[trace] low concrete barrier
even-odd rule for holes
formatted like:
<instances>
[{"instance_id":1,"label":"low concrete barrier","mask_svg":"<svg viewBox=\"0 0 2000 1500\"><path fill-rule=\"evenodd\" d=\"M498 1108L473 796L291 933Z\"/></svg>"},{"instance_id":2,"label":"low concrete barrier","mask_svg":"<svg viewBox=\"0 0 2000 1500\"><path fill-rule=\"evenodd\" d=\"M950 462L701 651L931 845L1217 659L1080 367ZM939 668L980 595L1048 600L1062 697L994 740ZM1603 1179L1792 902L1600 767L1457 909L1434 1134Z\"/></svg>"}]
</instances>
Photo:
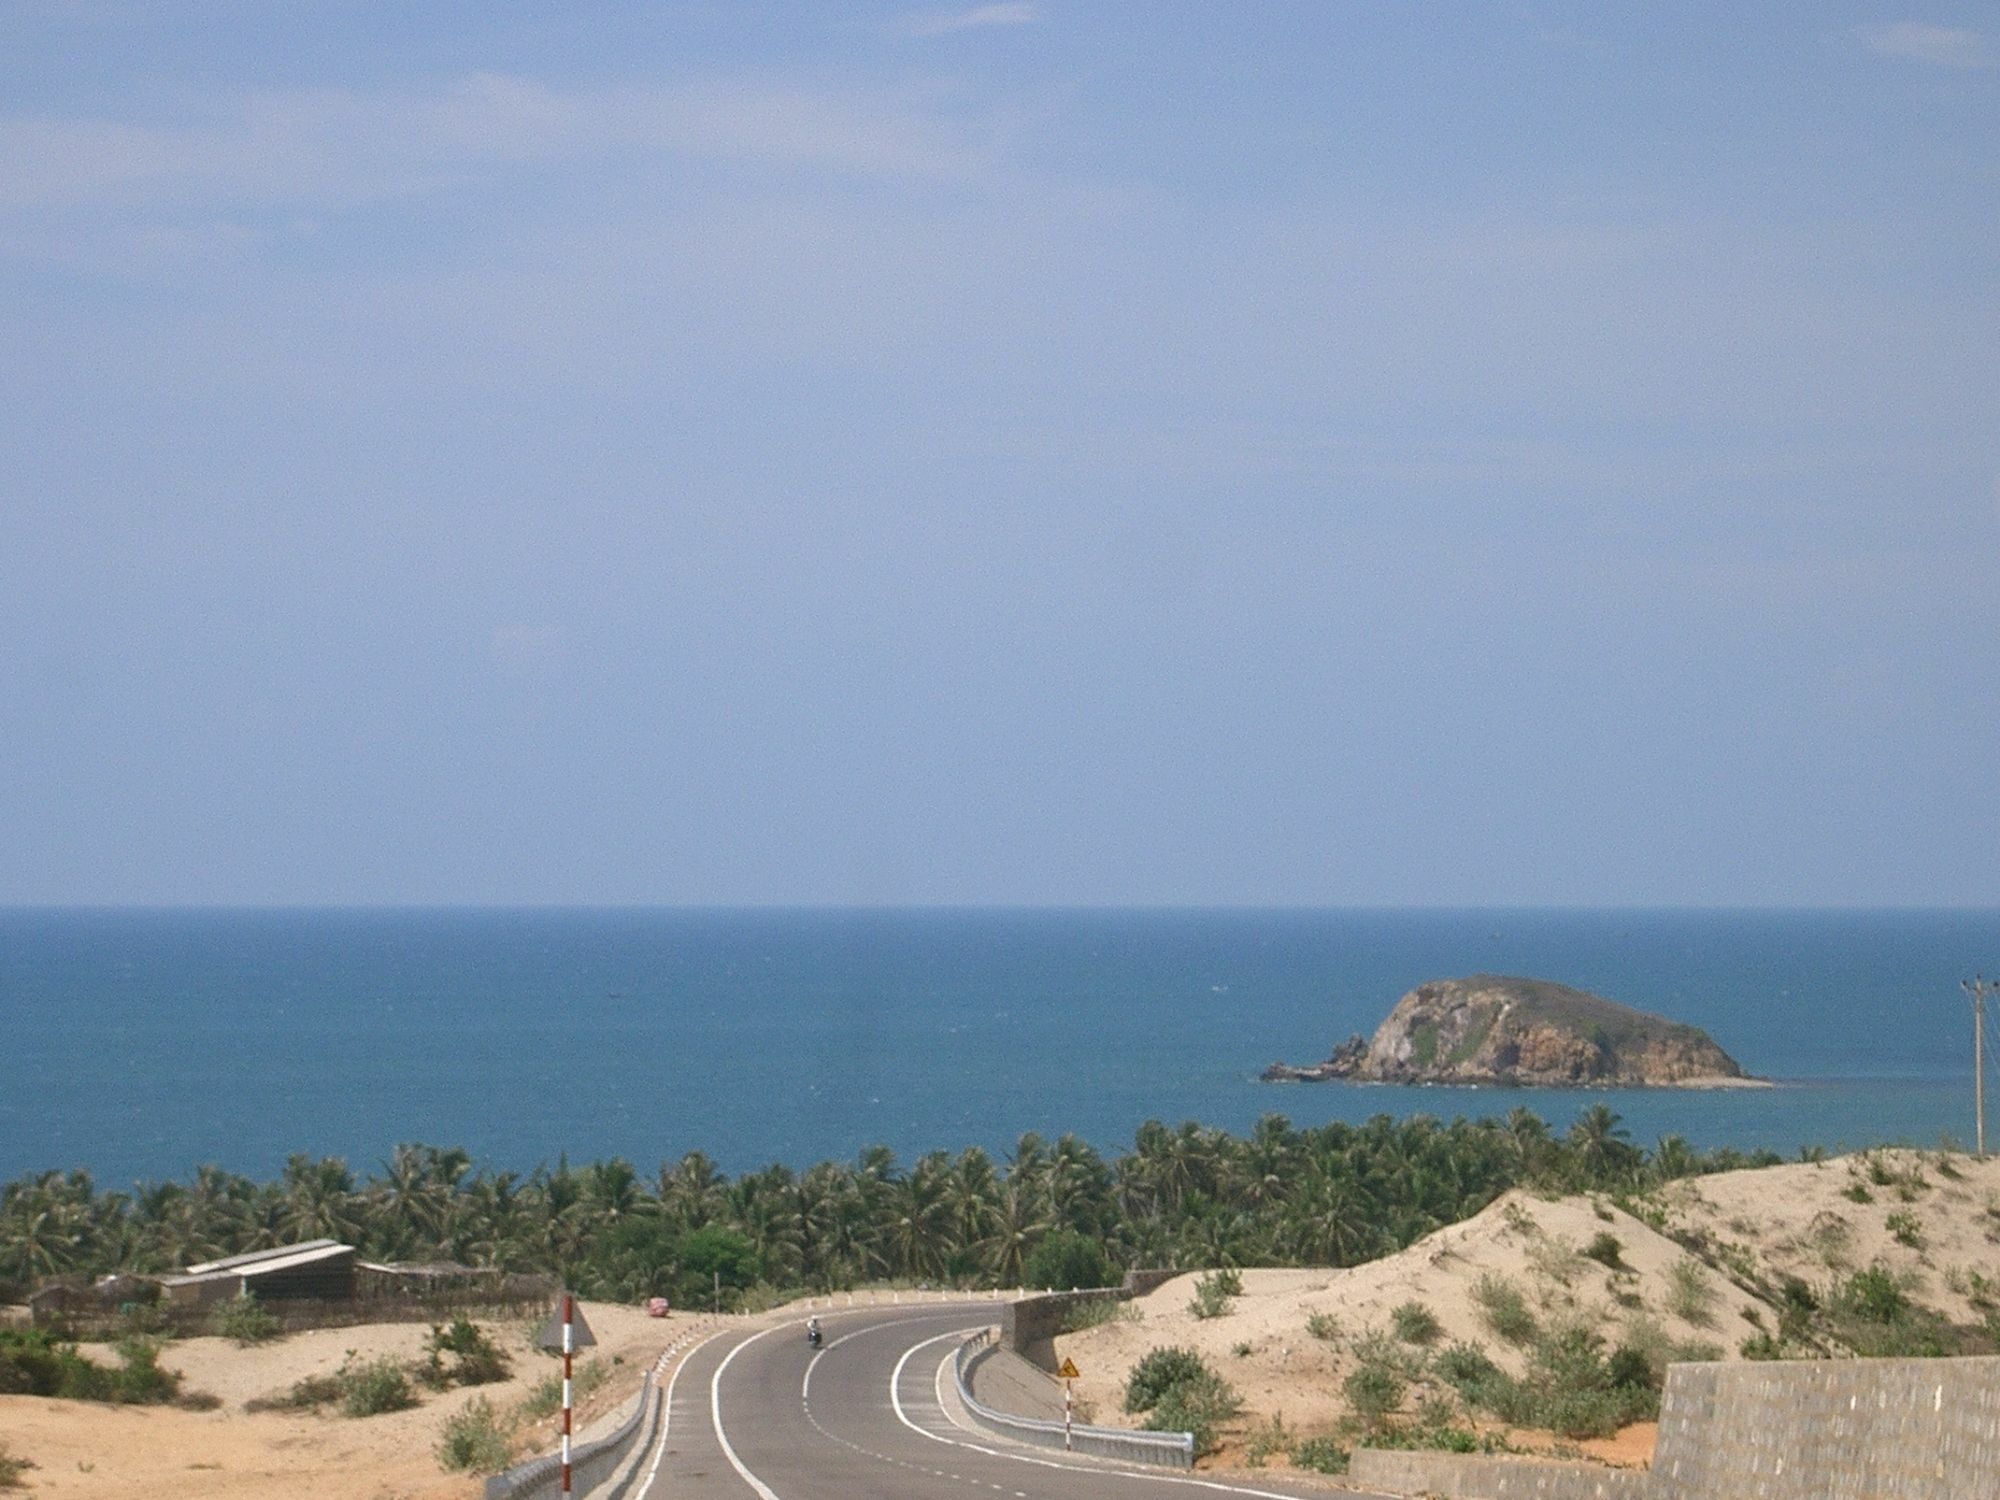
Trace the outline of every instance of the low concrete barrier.
<instances>
[{"instance_id":1,"label":"low concrete barrier","mask_svg":"<svg viewBox=\"0 0 2000 1500\"><path fill-rule=\"evenodd\" d=\"M972 1419L993 1433L1043 1447L1059 1449L1065 1448L1065 1430L1063 1421L1009 1414L987 1406L974 1398L968 1376L975 1363L995 1347L991 1330L983 1330L960 1345L954 1356L954 1377L958 1397ZM1070 1428L1071 1451L1130 1462L1181 1469L1192 1468L1194 1443L1192 1434L1147 1432L1076 1424Z\"/></svg>"},{"instance_id":2,"label":"low concrete barrier","mask_svg":"<svg viewBox=\"0 0 2000 1500\"><path fill-rule=\"evenodd\" d=\"M1541 1500L1659 1500L1652 1476L1643 1470L1615 1470L1592 1464L1435 1452L1359 1448L1353 1452L1348 1477L1353 1484L1406 1495L1434 1495L1449 1500L1517 1500L1520 1496Z\"/></svg>"}]
</instances>

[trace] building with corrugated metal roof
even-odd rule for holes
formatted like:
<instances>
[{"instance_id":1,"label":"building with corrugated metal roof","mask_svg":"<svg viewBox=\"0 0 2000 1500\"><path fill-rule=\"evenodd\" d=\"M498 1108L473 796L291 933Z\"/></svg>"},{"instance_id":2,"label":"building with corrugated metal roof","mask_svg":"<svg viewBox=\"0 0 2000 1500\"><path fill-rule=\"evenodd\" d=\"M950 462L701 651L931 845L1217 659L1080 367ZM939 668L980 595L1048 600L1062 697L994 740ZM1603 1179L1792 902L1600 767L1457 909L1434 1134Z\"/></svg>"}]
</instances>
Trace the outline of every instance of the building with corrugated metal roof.
<instances>
[{"instance_id":1,"label":"building with corrugated metal roof","mask_svg":"<svg viewBox=\"0 0 2000 1500\"><path fill-rule=\"evenodd\" d=\"M228 1257L187 1267L186 1273L158 1278L170 1305L177 1307L204 1306L250 1293L265 1301L311 1299L351 1302L357 1290L356 1248L326 1239Z\"/></svg>"}]
</instances>

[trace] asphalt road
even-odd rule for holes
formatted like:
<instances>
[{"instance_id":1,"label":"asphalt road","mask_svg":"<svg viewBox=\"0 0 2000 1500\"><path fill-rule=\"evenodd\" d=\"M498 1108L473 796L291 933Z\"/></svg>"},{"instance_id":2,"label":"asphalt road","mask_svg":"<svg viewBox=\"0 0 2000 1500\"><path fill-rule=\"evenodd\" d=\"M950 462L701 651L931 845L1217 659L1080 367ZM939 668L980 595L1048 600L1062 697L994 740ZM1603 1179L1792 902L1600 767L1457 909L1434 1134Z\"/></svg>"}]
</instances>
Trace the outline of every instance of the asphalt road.
<instances>
[{"instance_id":1,"label":"asphalt road","mask_svg":"<svg viewBox=\"0 0 2000 1500\"><path fill-rule=\"evenodd\" d=\"M1139 1471L1008 1442L971 1428L947 1406L948 1360L959 1338L993 1321L991 1302L879 1308L821 1315L826 1346L816 1354L805 1343L802 1320L759 1331L728 1329L692 1349L672 1376L666 1428L641 1469L650 1476L631 1491L637 1500L931 1500L974 1495L1024 1500L1191 1500L1214 1494L1285 1499L1329 1491L1260 1479L1253 1484L1154 1470Z\"/></svg>"}]
</instances>

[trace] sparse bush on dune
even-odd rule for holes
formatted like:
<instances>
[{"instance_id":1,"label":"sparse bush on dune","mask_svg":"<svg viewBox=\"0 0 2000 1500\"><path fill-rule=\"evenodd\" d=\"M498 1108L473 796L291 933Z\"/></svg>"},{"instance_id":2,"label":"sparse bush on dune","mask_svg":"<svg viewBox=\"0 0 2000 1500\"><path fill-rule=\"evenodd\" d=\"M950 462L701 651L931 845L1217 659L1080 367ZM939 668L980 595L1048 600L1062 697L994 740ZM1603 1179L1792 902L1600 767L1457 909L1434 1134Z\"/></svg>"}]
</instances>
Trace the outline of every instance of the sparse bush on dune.
<instances>
[{"instance_id":1,"label":"sparse bush on dune","mask_svg":"<svg viewBox=\"0 0 2000 1500\"><path fill-rule=\"evenodd\" d=\"M1350 1453L1333 1435L1323 1434L1300 1440L1293 1445L1291 1452L1292 1462L1300 1468L1331 1475L1345 1474L1349 1469Z\"/></svg>"},{"instance_id":2,"label":"sparse bush on dune","mask_svg":"<svg viewBox=\"0 0 2000 1500\"><path fill-rule=\"evenodd\" d=\"M1242 1403L1236 1391L1193 1350L1178 1346L1151 1349L1137 1364L1128 1378L1124 1404L1127 1412L1146 1412L1145 1428L1157 1431L1187 1431L1194 1435L1197 1455L1215 1451L1221 1426L1240 1412Z\"/></svg>"},{"instance_id":3,"label":"sparse bush on dune","mask_svg":"<svg viewBox=\"0 0 2000 1500\"><path fill-rule=\"evenodd\" d=\"M341 1408L344 1415L359 1418L408 1408L417 1404L403 1365L391 1357L385 1356L350 1367L342 1383Z\"/></svg>"},{"instance_id":4,"label":"sparse bush on dune","mask_svg":"<svg viewBox=\"0 0 2000 1500\"><path fill-rule=\"evenodd\" d=\"M1531 1343L1538 1333L1538 1325L1518 1286L1504 1276L1493 1273L1483 1273L1474 1284L1473 1294L1484 1319L1495 1334L1510 1343L1521 1346Z\"/></svg>"},{"instance_id":5,"label":"sparse bush on dune","mask_svg":"<svg viewBox=\"0 0 2000 1500\"><path fill-rule=\"evenodd\" d=\"M1167 1390L1177 1384L1210 1373L1208 1366L1198 1353L1184 1346L1155 1347L1141 1358L1128 1376L1124 1405L1126 1411L1136 1413L1150 1410Z\"/></svg>"},{"instance_id":6,"label":"sparse bush on dune","mask_svg":"<svg viewBox=\"0 0 2000 1500\"><path fill-rule=\"evenodd\" d=\"M1424 1303L1412 1300L1398 1306L1391 1312L1391 1321L1397 1337L1407 1343L1419 1346L1428 1346L1436 1341L1442 1330L1437 1318Z\"/></svg>"},{"instance_id":7,"label":"sparse bush on dune","mask_svg":"<svg viewBox=\"0 0 2000 1500\"><path fill-rule=\"evenodd\" d=\"M1233 1270L1219 1270L1197 1278L1189 1309L1196 1318L1206 1320L1224 1316L1232 1309L1234 1298L1241 1294L1242 1286L1240 1274Z\"/></svg>"},{"instance_id":8,"label":"sparse bush on dune","mask_svg":"<svg viewBox=\"0 0 2000 1500\"><path fill-rule=\"evenodd\" d=\"M139 1337L123 1339L115 1348L121 1363L115 1368L100 1365L80 1354L74 1344L53 1338L45 1329L0 1329L0 1394L23 1394L83 1401L128 1404L169 1404L181 1394L180 1375L160 1365L161 1345L156 1341Z\"/></svg>"},{"instance_id":9,"label":"sparse bush on dune","mask_svg":"<svg viewBox=\"0 0 2000 1500\"><path fill-rule=\"evenodd\" d=\"M1685 1256L1669 1267L1666 1302L1669 1311L1694 1326L1706 1327L1711 1324L1716 1293L1709 1273L1701 1263Z\"/></svg>"},{"instance_id":10,"label":"sparse bush on dune","mask_svg":"<svg viewBox=\"0 0 2000 1500\"><path fill-rule=\"evenodd\" d=\"M473 1398L465 1407L445 1419L436 1451L440 1466L450 1471L492 1474L506 1468L512 1457L512 1446L490 1402L482 1396Z\"/></svg>"},{"instance_id":11,"label":"sparse bush on dune","mask_svg":"<svg viewBox=\"0 0 2000 1500\"><path fill-rule=\"evenodd\" d=\"M251 1292L246 1290L238 1295L219 1304L211 1318L212 1329L219 1336L231 1339L241 1346L249 1346L277 1338L283 1331L282 1321Z\"/></svg>"},{"instance_id":12,"label":"sparse bush on dune","mask_svg":"<svg viewBox=\"0 0 2000 1500\"><path fill-rule=\"evenodd\" d=\"M1348 1374L1342 1383L1342 1391L1351 1410L1372 1428L1379 1428L1400 1405L1406 1389L1406 1383L1394 1368L1382 1363L1364 1363Z\"/></svg>"}]
</instances>

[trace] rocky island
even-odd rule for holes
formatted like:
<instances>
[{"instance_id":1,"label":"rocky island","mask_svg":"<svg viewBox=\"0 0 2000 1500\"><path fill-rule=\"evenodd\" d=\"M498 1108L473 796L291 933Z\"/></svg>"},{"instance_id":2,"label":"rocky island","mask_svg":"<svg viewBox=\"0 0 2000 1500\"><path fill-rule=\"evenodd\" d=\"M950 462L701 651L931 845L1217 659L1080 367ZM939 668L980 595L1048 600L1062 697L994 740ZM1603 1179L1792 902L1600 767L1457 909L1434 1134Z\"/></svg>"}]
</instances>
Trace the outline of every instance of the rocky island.
<instances>
[{"instance_id":1,"label":"rocky island","mask_svg":"<svg viewBox=\"0 0 2000 1500\"><path fill-rule=\"evenodd\" d=\"M1577 1087L1726 1087L1758 1084L1703 1031L1552 981L1481 974L1467 978L1430 981L1405 994L1369 1040L1357 1034L1339 1045L1325 1062L1301 1067L1276 1062L1261 1075L1266 1081L1321 1081L1341 1079L1370 1082Z\"/></svg>"}]
</instances>

